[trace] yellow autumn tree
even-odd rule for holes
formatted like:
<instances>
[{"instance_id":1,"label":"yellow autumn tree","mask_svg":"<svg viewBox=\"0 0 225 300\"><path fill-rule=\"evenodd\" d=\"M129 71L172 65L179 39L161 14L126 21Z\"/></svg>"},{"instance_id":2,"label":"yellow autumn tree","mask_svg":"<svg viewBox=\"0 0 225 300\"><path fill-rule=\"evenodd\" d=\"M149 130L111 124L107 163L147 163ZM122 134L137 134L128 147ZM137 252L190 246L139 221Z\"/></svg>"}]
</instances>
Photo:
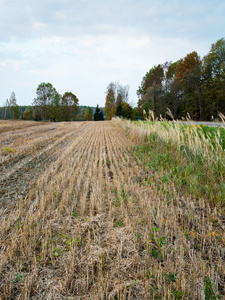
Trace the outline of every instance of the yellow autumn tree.
<instances>
[{"instance_id":1,"label":"yellow autumn tree","mask_svg":"<svg viewBox=\"0 0 225 300\"><path fill-rule=\"evenodd\" d=\"M91 121L92 119L92 115L89 107L86 107L85 111L84 112L84 121Z\"/></svg>"},{"instance_id":2,"label":"yellow autumn tree","mask_svg":"<svg viewBox=\"0 0 225 300\"><path fill-rule=\"evenodd\" d=\"M111 120L114 115L115 117L116 108L116 104L115 93L113 83L112 83L108 86L106 94L107 92L106 98L105 107L104 109L106 113L106 116L107 120Z\"/></svg>"}]
</instances>

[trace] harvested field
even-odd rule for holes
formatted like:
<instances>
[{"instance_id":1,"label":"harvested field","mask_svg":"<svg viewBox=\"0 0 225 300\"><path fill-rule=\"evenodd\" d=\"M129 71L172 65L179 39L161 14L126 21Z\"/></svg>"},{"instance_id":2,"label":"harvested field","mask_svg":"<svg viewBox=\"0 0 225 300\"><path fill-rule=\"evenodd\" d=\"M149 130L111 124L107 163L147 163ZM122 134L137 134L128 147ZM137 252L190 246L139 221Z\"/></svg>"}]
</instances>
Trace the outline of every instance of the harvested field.
<instances>
[{"instance_id":1,"label":"harvested field","mask_svg":"<svg viewBox=\"0 0 225 300\"><path fill-rule=\"evenodd\" d=\"M224 297L225 257L224 225L220 219L221 211L219 207L211 207L202 199L196 200L192 197L183 196L175 191L173 199L169 199L160 186L152 178L156 176L146 171L142 163L134 154L135 139L127 135L124 129L114 122L74 122L72 123L50 123L16 128L8 126L7 133L1 128L0 141L0 222L1 226L0 239L0 291L1 299L218 299Z\"/></svg>"}]
</instances>

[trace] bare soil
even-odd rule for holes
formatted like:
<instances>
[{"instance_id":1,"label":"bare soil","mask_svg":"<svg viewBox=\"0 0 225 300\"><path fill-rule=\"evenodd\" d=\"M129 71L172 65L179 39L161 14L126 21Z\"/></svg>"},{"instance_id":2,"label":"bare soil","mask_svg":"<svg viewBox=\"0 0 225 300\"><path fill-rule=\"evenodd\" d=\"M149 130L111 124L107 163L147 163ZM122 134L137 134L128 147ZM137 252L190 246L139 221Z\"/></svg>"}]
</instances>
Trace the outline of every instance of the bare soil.
<instances>
[{"instance_id":1,"label":"bare soil","mask_svg":"<svg viewBox=\"0 0 225 300\"><path fill-rule=\"evenodd\" d=\"M60 123L60 125L54 123L28 122L25 122L24 126L20 121L18 126L9 133L11 127L8 124L7 131L0 136L1 141L0 145L0 149L9 148L13 147L14 152L12 153L6 150L2 150L3 158L2 162L0 162L0 211L4 210L8 211L13 208L15 204L18 204L19 199L28 196L28 192L36 182L38 177L54 162L73 141L74 138L83 130L84 124L78 123L74 124L68 123ZM35 147L29 147L31 143L35 144ZM20 148L16 146L20 144Z\"/></svg>"}]
</instances>

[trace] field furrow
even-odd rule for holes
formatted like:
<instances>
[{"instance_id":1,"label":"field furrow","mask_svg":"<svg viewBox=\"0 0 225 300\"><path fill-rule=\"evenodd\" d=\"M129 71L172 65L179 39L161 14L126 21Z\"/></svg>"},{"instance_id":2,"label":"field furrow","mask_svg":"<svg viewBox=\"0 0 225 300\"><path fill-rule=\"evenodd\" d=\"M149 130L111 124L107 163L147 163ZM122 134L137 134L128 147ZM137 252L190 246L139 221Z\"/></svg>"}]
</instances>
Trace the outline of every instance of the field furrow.
<instances>
[{"instance_id":1,"label":"field furrow","mask_svg":"<svg viewBox=\"0 0 225 300\"><path fill-rule=\"evenodd\" d=\"M61 130L48 137L48 134L43 136L41 141L41 135L43 135L43 128L40 126L32 127L35 131L39 129L38 138L38 147L37 144L37 136L30 133L31 128L29 131L30 136L29 140L36 145L31 152L30 143L23 142L23 156L18 156L19 151L8 154L8 160L3 162L0 166L0 182L1 186L0 191L0 208L6 207L6 209L21 197L25 197L27 193L38 177L49 167L52 162L56 161L61 154L83 130L83 126L78 126L79 124L72 127L70 123L69 125L65 125L66 129ZM52 131L52 125L44 125L46 132ZM19 137L16 137L15 140L21 139L21 133L19 129ZM43 147L39 147L41 143ZM16 136L16 129L14 133Z\"/></svg>"},{"instance_id":2,"label":"field furrow","mask_svg":"<svg viewBox=\"0 0 225 300\"><path fill-rule=\"evenodd\" d=\"M213 288L224 292L224 247L222 239L218 244L217 236L212 234L212 225L211 218L217 219L217 210L212 211L202 200L196 205L191 197L187 199L178 194L173 200L152 178L152 174L144 168L140 160L134 157L132 148L135 144L115 122L84 122L79 126L75 123L69 125L45 148L45 152L54 157L49 164L44 158L40 161L44 171L37 170L32 186L28 186L17 177L13 183L22 185L26 190L26 194L21 196L19 200L12 194L11 205L1 211L0 256L0 294L3 299L204 299L202 292L208 278L214 278ZM26 172L20 175L25 177ZM199 214L196 208L203 213Z\"/></svg>"}]
</instances>

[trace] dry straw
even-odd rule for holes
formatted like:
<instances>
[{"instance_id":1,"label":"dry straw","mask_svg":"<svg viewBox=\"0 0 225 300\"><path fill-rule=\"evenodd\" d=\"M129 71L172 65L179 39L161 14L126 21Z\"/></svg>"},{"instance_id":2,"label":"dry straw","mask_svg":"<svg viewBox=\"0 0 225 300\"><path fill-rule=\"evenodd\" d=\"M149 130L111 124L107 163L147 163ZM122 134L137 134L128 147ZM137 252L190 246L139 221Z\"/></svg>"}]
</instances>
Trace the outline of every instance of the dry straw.
<instances>
[{"instance_id":1,"label":"dry straw","mask_svg":"<svg viewBox=\"0 0 225 300\"><path fill-rule=\"evenodd\" d=\"M221 211L211 208L203 199L196 203L191 195L186 199L177 194L174 199L168 199L157 184L153 181L150 187L146 180L151 180L151 174L147 174L141 166L141 162L134 157L131 147L135 145L139 135L149 134L152 129L119 120L119 123L135 132L135 140L128 137L126 132L114 122L87 122L78 127L76 122L66 128L69 134L72 127L76 133L56 161L51 164L40 176L32 190L13 208L3 212L1 218L0 247L0 294L2 299L206 299L209 292L217 297L224 294L224 241L223 224L220 219ZM170 134L161 132L165 139ZM32 129L30 129L30 139L32 139Z\"/></svg>"}]
</instances>

